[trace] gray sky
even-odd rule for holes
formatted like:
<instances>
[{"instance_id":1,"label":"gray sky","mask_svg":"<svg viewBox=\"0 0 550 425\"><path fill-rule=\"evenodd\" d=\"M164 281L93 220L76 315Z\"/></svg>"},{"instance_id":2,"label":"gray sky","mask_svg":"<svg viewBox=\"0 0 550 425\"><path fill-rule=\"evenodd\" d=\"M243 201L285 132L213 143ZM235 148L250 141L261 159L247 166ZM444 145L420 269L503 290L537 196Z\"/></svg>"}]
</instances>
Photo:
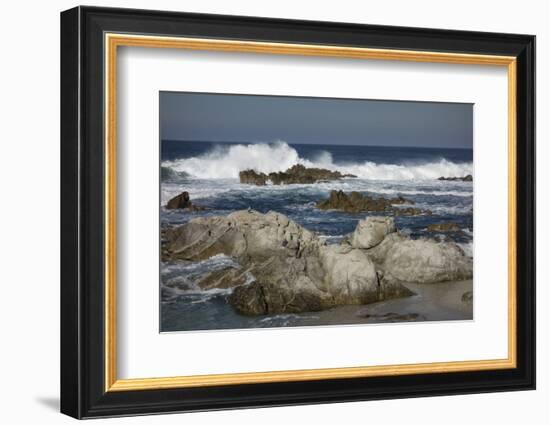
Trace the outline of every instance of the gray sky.
<instances>
[{"instance_id":1,"label":"gray sky","mask_svg":"<svg viewBox=\"0 0 550 425\"><path fill-rule=\"evenodd\" d=\"M340 144L347 145L413 146L459 148L472 148L473 128L473 104L363 100L270 96L234 95L176 92L160 92L160 105L161 135L163 140L266 142L281 140L292 143Z\"/></svg>"}]
</instances>

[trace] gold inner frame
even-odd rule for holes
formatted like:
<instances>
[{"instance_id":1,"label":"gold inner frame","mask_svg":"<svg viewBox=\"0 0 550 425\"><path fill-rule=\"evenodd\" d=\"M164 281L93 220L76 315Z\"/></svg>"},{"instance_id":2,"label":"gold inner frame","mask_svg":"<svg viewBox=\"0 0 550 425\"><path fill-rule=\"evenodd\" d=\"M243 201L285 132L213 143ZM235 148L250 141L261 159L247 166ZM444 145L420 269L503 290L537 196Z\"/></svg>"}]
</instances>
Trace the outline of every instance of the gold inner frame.
<instances>
[{"instance_id":1,"label":"gold inner frame","mask_svg":"<svg viewBox=\"0 0 550 425\"><path fill-rule=\"evenodd\" d=\"M491 370L515 368L517 363L516 354L516 261L517 245L516 212L516 86L516 58L512 56L502 56L452 53L297 44L136 35L105 33L105 188L105 370L105 391L122 391L262 383L380 376ZM241 52L271 54L335 57L365 59L503 66L507 67L508 77L508 356L504 359L371 366L221 374L123 379L117 379L116 270L117 259L116 224L116 182L117 50L119 46Z\"/></svg>"}]
</instances>

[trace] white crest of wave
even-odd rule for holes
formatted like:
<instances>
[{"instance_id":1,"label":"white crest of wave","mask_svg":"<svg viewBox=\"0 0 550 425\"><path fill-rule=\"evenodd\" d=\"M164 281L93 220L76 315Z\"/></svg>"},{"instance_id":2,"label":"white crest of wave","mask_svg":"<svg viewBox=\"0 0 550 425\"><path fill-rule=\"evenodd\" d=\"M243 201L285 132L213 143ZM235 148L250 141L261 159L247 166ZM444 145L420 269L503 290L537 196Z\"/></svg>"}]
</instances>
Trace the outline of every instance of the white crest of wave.
<instances>
[{"instance_id":1,"label":"white crest of wave","mask_svg":"<svg viewBox=\"0 0 550 425\"><path fill-rule=\"evenodd\" d=\"M284 142L280 142L269 144L241 144L229 146L217 146L211 151L200 156L172 161L166 161L162 165L170 167L179 172L184 171L197 178L237 178L240 171L247 169L252 169L266 173L283 171L296 164L301 162L297 151Z\"/></svg>"},{"instance_id":2,"label":"white crest of wave","mask_svg":"<svg viewBox=\"0 0 550 425\"><path fill-rule=\"evenodd\" d=\"M337 168L342 172L355 175L360 178L375 180L432 180L441 177L462 177L472 173L472 163L454 163L445 159L442 159L438 161L427 163L407 165L397 164L378 164L373 162L367 161L361 164L347 164Z\"/></svg>"},{"instance_id":3,"label":"white crest of wave","mask_svg":"<svg viewBox=\"0 0 550 425\"><path fill-rule=\"evenodd\" d=\"M352 174L364 179L379 180L415 180L436 179L441 176L450 177L461 177L472 173L472 163L456 163L443 159L435 162L409 165L389 164L379 164L369 161L355 163L335 164L331 154L325 151L321 152L311 160L301 158L296 150L285 142L279 141L274 143L242 144L227 146L218 146L211 151L200 156L164 162L163 165L171 168L178 172L185 172L195 177L204 179L237 178L240 171L247 169L253 169L258 172L267 173L284 171L296 164L301 164L307 167L317 167L340 171L345 174Z\"/></svg>"}]
</instances>

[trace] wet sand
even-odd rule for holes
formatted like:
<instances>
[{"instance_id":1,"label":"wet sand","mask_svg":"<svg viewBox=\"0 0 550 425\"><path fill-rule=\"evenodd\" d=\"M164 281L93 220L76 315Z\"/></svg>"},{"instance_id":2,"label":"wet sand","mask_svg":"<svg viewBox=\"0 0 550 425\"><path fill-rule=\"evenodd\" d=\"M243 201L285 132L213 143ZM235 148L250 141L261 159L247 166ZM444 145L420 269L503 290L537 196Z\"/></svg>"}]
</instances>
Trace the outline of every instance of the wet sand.
<instances>
[{"instance_id":1,"label":"wet sand","mask_svg":"<svg viewBox=\"0 0 550 425\"><path fill-rule=\"evenodd\" d=\"M472 280L460 281L447 282L428 284L406 284L416 295L409 297L379 302L367 305L352 305L336 307L325 311L305 314L293 326L348 324L379 323L460 320L473 320L473 301L463 301L463 294L473 290Z\"/></svg>"}]
</instances>

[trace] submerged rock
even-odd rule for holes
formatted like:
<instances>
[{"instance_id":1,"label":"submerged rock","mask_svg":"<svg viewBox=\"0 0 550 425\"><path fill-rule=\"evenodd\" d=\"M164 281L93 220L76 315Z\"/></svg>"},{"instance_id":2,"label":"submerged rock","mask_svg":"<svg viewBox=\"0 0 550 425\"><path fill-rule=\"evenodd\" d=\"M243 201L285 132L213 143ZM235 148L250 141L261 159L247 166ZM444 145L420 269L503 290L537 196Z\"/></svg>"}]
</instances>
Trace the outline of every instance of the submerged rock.
<instances>
[{"instance_id":1,"label":"submerged rock","mask_svg":"<svg viewBox=\"0 0 550 425\"><path fill-rule=\"evenodd\" d=\"M167 209L187 209L191 211L199 211L204 209L194 204L190 200L189 192L185 191L169 200L166 206Z\"/></svg>"},{"instance_id":2,"label":"submerged rock","mask_svg":"<svg viewBox=\"0 0 550 425\"><path fill-rule=\"evenodd\" d=\"M273 172L268 175L264 173L259 173L251 169L240 171L239 176L240 182L246 184L252 184L261 186L266 185L268 181L275 185L300 184L311 184L323 181L327 181L334 180L346 177L357 177L350 174L343 174L339 172L320 168L307 168L301 164L297 164L282 172Z\"/></svg>"},{"instance_id":3,"label":"submerged rock","mask_svg":"<svg viewBox=\"0 0 550 425\"><path fill-rule=\"evenodd\" d=\"M411 207L407 207L405 208L395 208L394 207L393 212L395 216L409 216L424 215L428 215L428 216L432 215L432 211Z\"/></svg>"},{"instance_id":4,"label":"submerged rock","mask_svg":"<svg viewBox=\"0 0 550 425\"><path fill-rule=\"evenodd\" d=\"M349 245L326 245L320 238L282 214L271 212L264 214L251 210L243 210L221 217L198 217L167 233L167 250L171 260L203 260L222 253L232 257L240 264L240 270L232 267L210 273L198 283L201 288L234 288L228 300L238 313L249 315L292 313L317 311L344 304L364 304L389 299L409 296L414 294L402 284L406 282L433 282L471 277L472 264L457 245L450 242L440 243L430 240L413 240L396 232L392 217L370 217L359 222Z\"/></svg>"},{"instance_id":5,"label":"submerged rock","mask_svg":"<svg viewBox=\"0 0 550 425\"><path fill-rule=\"evenodd\" d=\"M453 232L457 232L461 231L461 230L460 226L456 223L452 222L445 222L443 223L439 223L431 224L427 226L427 230L431 232L438 232L442 233Z\"/></svg>"},{"instance_id":6,"label":"submerged rock","mask_svg":"<svg viewBox=\"0 0 550 425\"><path fill-rule=\"evenodd\" d=\"M467 175L463 177L439 177L438 180L443 181L457 181L472 182L473 180L473 179L472 175Z\"/></svg>"},{"instance_id":7,"label":"submerged rock","mask_svg":"<svg viewBox=\"0 0 550 425\"><path fill-rule=\"evenodd\" d=\"M390 312L383 314L376 314L360 311L355 315L358 317L369 319L376 322L391 323L403 322L418 321L423 321L427 320L425 316L418 313L404 313L402 314Z\"/></svg>"},{"instance_id":8,"label":"submerged rock","mask_svg":"<svg viewBox=\"0 0 550 425\"><path fill-rule=\"evenodd\" d=\"M465 303L472 303L473 301L473 292L471 291L467 291L465 292L464 292L461 298L461 301Z\"/></svg>"}]
</instances>

